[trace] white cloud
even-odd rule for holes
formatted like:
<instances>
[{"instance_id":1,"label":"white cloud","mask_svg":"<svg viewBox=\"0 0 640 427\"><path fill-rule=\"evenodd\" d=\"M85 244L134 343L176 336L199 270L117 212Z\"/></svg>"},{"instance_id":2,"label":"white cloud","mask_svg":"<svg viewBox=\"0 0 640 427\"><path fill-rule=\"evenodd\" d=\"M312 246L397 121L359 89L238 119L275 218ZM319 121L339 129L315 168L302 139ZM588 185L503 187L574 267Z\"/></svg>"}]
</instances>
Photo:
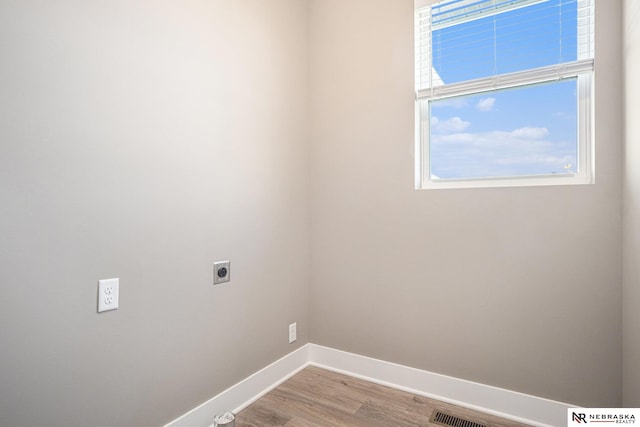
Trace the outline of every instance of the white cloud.
<instances>
[{"instance_id":1,"label":"white cloud","mask_svg":"<svg viewBox=\"0 0 640 427\"><path fill-rule=\"evenodd\" d=\"M488 98L484 98L479 100L476 105L476 109L482 112L488 112L492 110L495 104L496 100L496 98L490 97Z\"/></svg>"},{"instance_id":2,"label":"white cloud","mask_svg":"<svg viewBox=\"0 0 640 427\"><path fill-rule=\"evenodd\" d=\"M496 163L502 165L510 165L533 164L546 164L553 165L570 164L571 161L573 161L573 156L567 155L563 156L559 156L539 154L530 154L525 156L520 157L516 157L502 158L496 159Z\"/></svg>"},{"instance_id":3,"label":"white cloud","mask_svg":"<svg viewBox=\"0 0 640 427\"><path fill-rule=\"evenodd\" d=\"M547 147L552 144L544 137L548 136L548 130L545 128L522 128L512 131L494 131L482 133L452 132L439 132L439 134L434 136L433 144L454 144L479 147L483 149L501 149L508 148L517 150L521 150L521 147Z\"/></svg>"},{"instance_id":4,"label":"white cloud","mask_svg":"<svg viewBox=\"0 0 640 427\"><path fill-rule=\"evenodd\" d=\"M431 119L431 128L432 132L437 133L458 133L463 131L467 129L471 124L471 123L463 120L459 117L456 116L446 120L440 120L438 117L434 116Z\"/></svg>"},{"instance_id":5,"label":"white cloud","mask_svg":"<svg viewBox=\"0 0 640 427\"><path fill-rule=\"evenodd\" d=\"M528 139L540 139L544 138L549 135L548 129L544 128L523 127L515 130L511 133L514 137Z\"/></svg>"},{"instance_id":6,"label":"white cloud","mask_svg":"<svg viewBox=\"0 0 640 427\"><path fill-rule=\"evenodd\" d=\"M495 131L478 133L460 132L437 133L432 135L432 156L438 160L438 165L434 165L433 173L445 178L454 177L504 176L523 174L554 173L567 173L566 164L575 163L575 143L550 138L550 132L545 128L524 127L509 131Z\"/></svg>"}]
</instances>

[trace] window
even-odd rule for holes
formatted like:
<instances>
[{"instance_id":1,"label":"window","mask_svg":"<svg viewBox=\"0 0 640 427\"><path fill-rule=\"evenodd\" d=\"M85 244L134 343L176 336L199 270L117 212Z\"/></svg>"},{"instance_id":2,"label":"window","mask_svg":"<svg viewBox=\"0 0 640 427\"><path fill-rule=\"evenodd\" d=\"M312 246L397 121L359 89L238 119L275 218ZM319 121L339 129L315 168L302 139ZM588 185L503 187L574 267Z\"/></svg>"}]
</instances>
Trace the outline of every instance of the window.
<instances>
[{"instance_id":1,"label":"window","mask_svg":"<svg viewBox=\"0 0 640 427\"><path fill-rule=\"evenodd\" d=\"M442 188L582 184L593 183L592 112L594 56L593 0L448 0L435 3L423 0L416 0L415 22L416 36L416 188Z\"/></svg>"}]
</instances>

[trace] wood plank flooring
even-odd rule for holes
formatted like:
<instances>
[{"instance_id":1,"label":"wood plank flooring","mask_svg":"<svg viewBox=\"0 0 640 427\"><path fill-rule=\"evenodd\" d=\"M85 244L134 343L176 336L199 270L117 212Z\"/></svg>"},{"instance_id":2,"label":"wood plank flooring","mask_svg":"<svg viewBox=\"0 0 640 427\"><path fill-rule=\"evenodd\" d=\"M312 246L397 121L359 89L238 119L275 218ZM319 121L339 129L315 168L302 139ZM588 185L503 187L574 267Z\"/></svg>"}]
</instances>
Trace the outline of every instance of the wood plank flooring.
<instances>
[{"instance_id":1,"label":"wood plank flooring","mask_svg":"<svg viewBox=\"0 0 640 427\"><path fill-rule=\"evenodd\" d=\"M526 427L525 425L423 397L311 366L306 368L237 414L235 427L282 426L292 427L321 426L390 427L443 426L429 422L434 408L455 416L493 427Z\"/></svg>"}]
</instances>

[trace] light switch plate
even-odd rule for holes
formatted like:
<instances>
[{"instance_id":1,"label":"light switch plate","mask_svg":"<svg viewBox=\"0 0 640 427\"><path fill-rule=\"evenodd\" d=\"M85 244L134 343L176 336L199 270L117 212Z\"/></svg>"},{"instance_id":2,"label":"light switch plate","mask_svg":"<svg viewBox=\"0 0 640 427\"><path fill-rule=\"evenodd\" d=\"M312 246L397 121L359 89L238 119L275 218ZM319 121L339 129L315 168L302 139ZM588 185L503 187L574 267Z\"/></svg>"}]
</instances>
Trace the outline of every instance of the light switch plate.
<instances>
[{"instance_id":1,"label":"light switch plate","mask_svg":"<svg viewBox=\"0 0 640 427\"><path fill-rule=\"evenodd\" d=\"M98 312L102 312L117 309L119 305L119 278L109 279L99 280L98 299Z\"/></svg>"}]
</instances>

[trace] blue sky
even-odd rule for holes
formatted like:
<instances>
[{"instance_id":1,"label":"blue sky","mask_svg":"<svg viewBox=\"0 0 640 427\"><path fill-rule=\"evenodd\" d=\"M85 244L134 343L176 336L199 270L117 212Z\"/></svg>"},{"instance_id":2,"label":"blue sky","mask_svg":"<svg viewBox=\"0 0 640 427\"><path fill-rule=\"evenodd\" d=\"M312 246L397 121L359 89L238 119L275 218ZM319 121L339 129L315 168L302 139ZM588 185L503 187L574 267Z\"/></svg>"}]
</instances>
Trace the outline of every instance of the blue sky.
<instances>
[{"instance_id":1,"label":"blue sky","mask_svg":"<svg viewBox=\"0 0 640 427\"><path fill-rule=\"evenodd\" d=\"M431 102L431 126L430 153L432 178L467 178L575 172L577 160L577 120L576 79ZM433 65L445 84L575 60L577 55L576 38L576 0L549 0L538 4L434 31L433 36L434 55Z\"/></svg>"}]
</instances>

